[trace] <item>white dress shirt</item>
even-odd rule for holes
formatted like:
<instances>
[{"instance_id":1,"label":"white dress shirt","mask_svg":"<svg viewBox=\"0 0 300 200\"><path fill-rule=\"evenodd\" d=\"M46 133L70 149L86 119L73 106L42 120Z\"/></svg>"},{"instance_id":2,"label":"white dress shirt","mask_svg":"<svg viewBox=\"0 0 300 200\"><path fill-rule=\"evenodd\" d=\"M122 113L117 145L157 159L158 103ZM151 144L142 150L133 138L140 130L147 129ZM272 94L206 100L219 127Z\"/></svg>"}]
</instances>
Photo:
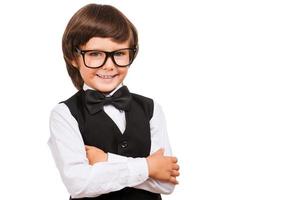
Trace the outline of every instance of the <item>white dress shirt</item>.
<instances>
[{"instance_id":1,"label":"white dress shirt","mask_svg":"<svg viewBox=\"0 0 300 200\"><path fill-rule=\"evenodd\" d=\"M132 187L145 190L156 193L169 194L174 190L174 185L170 183L160 181L153 179L148 176L148 167L146 158L131 158L122 156L108 152L108 158L107 162L99 162L90 166L87 158L84 143L76 119L73 117L68 108L63 102L54 107L51 113L50 120L50 137L48 143L62 179L66 187L72 198L95 197L107 193L120 190L125 187ZM167 132L164 114L158 103L154 102L154 107L153 116L150 121L151 141L151 154L161 148L165 148L165 155L171 155L171 150L168 137ZM123 134L126 124L125 112L117 109L111 105L105 105L103 109L116 124ZM110 96L123 85L119 85L115 90L107 96ZM86 85L84 85L84 90L91 89Z\"/></svg>"}]
</instances>

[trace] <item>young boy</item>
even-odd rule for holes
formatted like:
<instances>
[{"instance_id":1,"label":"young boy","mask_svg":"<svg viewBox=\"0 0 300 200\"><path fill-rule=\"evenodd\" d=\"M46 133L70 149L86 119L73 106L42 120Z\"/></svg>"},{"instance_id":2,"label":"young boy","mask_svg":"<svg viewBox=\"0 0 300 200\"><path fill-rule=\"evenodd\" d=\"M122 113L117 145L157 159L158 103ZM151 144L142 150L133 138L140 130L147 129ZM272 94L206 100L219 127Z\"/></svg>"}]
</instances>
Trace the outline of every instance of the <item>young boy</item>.
<instances>
[{"instance_id":1,"label":"young boy","mask_svg":"<svg viewBox=\"0 0 300 200\"><path fill-rule=\"evenodd\" d=\"M62 42L64 57L68 72L75 86L79 91L67 100L60 103L53 109L50 119L50 138L48 143L63 181L71 196L70 199L86 198L113 200L117 199L136 200L152 200L161 199L160 194L168 194L172 192L179 176L179 168L176 157L172 157L166 130L163 112L158 104L151 99L140 95L130 93L127 87L123 85L123 81L127 74L129 66L133 61L138 51L138 36L135 27L120 11L111 6L105 5L89 4L76 12L67 25Z\"/></svg>"}]
</instances>

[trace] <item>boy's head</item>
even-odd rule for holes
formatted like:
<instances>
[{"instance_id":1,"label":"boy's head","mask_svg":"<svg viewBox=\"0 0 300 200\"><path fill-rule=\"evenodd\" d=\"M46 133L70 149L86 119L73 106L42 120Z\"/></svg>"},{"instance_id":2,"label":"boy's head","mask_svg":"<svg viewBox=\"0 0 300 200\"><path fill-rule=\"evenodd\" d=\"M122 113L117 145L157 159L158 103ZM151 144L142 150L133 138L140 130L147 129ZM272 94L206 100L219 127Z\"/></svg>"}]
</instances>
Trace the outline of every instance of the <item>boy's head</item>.
<instances>
[{"instance_id":1,"label":"boy's head","mask_svg":"<svg viewBox=\"0 0 300 200\"><path fill-rule=\"evenodd\" d=\"M122 83L127 73L128 67L132 62L137 52L138 42L138 37L137 32L133 24L118 10L112 6L106 5L89 4L77 11L70 20L63 35L62 46L67 69L73 83L77 89L82 89L83 83L85 83L91 87L102 92L110 92L121 83Z\"/></svg>"}]
</instances>

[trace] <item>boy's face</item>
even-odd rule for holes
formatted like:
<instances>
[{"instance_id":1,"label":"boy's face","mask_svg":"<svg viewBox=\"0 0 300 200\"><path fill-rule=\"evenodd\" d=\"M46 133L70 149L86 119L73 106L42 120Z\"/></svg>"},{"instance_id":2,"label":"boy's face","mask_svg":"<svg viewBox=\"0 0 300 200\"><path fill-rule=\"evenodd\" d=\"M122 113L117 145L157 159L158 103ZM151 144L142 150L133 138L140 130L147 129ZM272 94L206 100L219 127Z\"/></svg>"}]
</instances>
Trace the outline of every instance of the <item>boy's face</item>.
<instances>
[{"instance_id":1,"label":"boy's face","mask_svg":"<svg viewBox=\"0 0 300 200\"><path fill-rule=\"evenodd\" d=\"M100 91L104 93L108 93L115 89L120 83L122 83L126 76L128 71L128 67L119 67L115 65L111 58L108 58L103 66L99 68L90 68L86 67L83 60L83 56L79 56L76 60L71 63L75 66L80 72L82 78L85 84L96 90ZM83 50L94 50L107 51L109 52L121 49L128 48L129 46L129 41L122 43L118 43L114 42L109 38L93 37L84 45L80 47L82 51Z\"/></svg>"}]
</instances>

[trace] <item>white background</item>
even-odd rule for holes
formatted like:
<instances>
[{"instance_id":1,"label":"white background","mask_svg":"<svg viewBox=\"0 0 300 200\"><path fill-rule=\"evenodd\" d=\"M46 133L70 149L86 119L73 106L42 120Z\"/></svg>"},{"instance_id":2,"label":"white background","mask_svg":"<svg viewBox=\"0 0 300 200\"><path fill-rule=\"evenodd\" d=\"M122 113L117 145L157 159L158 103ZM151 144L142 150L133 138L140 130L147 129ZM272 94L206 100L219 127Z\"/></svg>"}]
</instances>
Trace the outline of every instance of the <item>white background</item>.
<instances>
[{"instance_id":1,"label":"white background","mask_svg":"<svg viewBox=\"0 0 300 200\"><path fill-rule=\"evenodd\" d=\"M170 140L174 153L179 159L181 167L180 183L173 194L163 198L175 200L189 199L210 200L264 200L269 199L300 200L300 105L300 60L300 8L298 1L278 0L224 1L220 0L200 1L164 1L154 0L148 1L130 0L99 1L92 2L112 4L121 10L138 28L140 39L140 52L130 70L126 83L132 92L152 97L162 105L167 118ZM0 149L1 165L0 169L1 199L68 199L68 195L55 166L46 142L49 136L48 121L50 111L59 102L70 96L76 91L67 74L61 51L61 38L66 25L71 16L81 7L90 2L82 0L46 1L18 1L0 2L0 66L0 85L1 89L0 108Z\"/></svg>"}]
</instances>

